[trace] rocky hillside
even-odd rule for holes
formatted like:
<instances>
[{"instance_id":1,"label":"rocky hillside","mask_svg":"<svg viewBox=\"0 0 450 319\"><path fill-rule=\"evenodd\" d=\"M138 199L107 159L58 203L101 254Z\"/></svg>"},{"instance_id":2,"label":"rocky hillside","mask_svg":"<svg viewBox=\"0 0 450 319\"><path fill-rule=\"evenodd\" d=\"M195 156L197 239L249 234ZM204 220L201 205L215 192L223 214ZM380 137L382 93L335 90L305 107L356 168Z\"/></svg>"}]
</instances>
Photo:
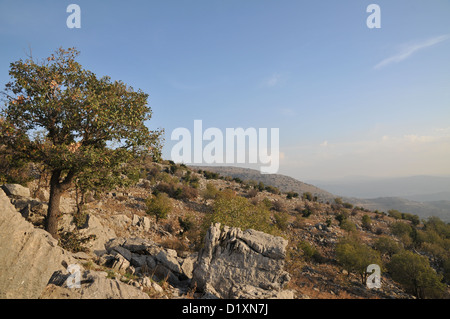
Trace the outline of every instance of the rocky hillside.
<instances>
[{"instance_id":1,"label":"rocky hillside","mask_svg":"<svg viewBox=\"0 0 450 319\"><path fill-rule=\"evenodd\" d=\"M352 299L429 297L431 293L448 298L447 252L439 249L449 243L442 231L436 232L433 246L428 238L431 225L415 224L410 220L400 219L338 201L329 202L295 191L281 191L272 187L262 189L253 183L179 165L164 163L146 163L141 172L141 178L133 186L104 193L88 193L81 213L77 214L76 193L72 190L64 195L61 205L59 240L52 239L42 228L48 197L48 190L40 180L31 181L26 188L19 185L3 185L0 194L0 298L249 298L295 298L308 299L323 298ZM392 262L404 253L413 251L425 263L424 270L434 269L430 277L441 276L437 287L426 287L423 294L412 289L396 272ZM381 264L381 289L369 289L365 283L367 262ZM29 276L18 276L27 268ZM77 277L80 286L71 285ZM80 270L74 276L73 268ZM422 236L419 243L417 233Z\"/></svg>"}]
</instances>

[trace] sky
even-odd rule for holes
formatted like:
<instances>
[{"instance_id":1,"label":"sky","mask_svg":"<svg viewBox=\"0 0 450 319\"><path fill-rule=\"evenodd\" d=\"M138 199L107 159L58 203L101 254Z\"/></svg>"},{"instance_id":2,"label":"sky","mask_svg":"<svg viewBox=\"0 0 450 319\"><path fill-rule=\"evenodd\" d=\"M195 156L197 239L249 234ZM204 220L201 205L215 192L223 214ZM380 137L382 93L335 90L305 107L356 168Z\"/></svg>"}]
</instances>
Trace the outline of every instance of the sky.
<instances>
[{"instance_id":1,"label":"sky","mask_svg":"<svg viewBox=\"0 0 450 319\"><path fill-rule=\"evenodd\" d=\"M153 115L147 125L152 129L161 128L165 130L164 157L170 160L172 147L178 142L171 140L171 133L179 127L193 131L195 120L202 120L203 128L216 127L225 133L227 128L279 128L279 173L303 180L329 180L350 176L395 177L415 175L450 175L450 0L370 0L321 0L254 0L64 1L41 1L1 0L0 5L0 91L10 79L8 74L10 62L26 58L30 48L35 58L45 58L60 47L76 47L81 53L78 60L84 67L100 76L108 76L148 93ZM65 10L72 2L81 8L81 28L68 28L66 21L70 14ZM381 28L369 28L366 22L371 13L366 10L371 3L380 7Z\"/></svg>"}]
</instances>

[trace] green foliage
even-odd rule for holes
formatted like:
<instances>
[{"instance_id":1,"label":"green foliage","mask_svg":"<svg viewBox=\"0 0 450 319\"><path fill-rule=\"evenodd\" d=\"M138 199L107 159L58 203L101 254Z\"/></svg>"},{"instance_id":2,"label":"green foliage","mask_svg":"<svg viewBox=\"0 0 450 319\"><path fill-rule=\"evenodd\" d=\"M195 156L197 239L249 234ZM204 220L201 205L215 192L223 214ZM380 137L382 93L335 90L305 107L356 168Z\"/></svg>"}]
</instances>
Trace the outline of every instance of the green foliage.
<instances>
[{"instance_id":1,"label":"green foliage","mask_svg":"<svg viewBox=\"0 0 450 319\"><path fill-rule=\"evenodd\" d=\"M391 256L398 253L402 250L402 247L395 241L389 237L385 236L382 236L376 240L374 244L374 248L380 252L382 254L389 256Z\"/></svg>"},{"instance_id":2,"label":"green foliage","mask_svg":"<svg viewBox=\"0 0 450 319\"><path fill-rule=\"evenodd\" d=\"M79 52L73 48L66 50L61 48L45 60L38 63L31 58L11 63L9 74L12 80L5 86L6 103L0 122L0 144L8 151L13 150L15 160L42 164L51 174L50 185L51 201L58 202L61 194L68 189L74 180L78 180L80 189L104 182L120 182L122 165L131 162L139 157L150 156L155 160L161 157L161 131L150 131L145 123L151 119L151 110L147 104L148 95L139 90L135 91L121 81L112 82L108 76L98 78L94 73L83 68L76 60ZM46 228L54 237L57 233L57 217L59 208L50 202ZM86 181L91 179L95 182Z\"/></svg>"},{"instance_id":3,"label":"green foliage","mask_svg":"<svg viewBox=\"0 0 450 319\"><path fill-rule=\"evenodd\" d=\"M348 213L344 210L343 209L340 213L335 216L335 219L339 222L339 226L341 226L342 222L346 220L347 220L348 216Z\"/></svg>"},{"instance_id":4,"label":"green foliage","mask_svg":"<svg viewBox=\"0 0 450 319\"><path fill-rule=\"evenodd\" d=\"M313 199L313 195L309 192L304 192L302 196L302 199L305 200L312 201Z\"/></svg>"},{"instance_id":5,"label":"green foliage","mask_svg":"<svg viewBox=\"0 0 450 319\"><path fill-rule=\"evenodd\" d=\"M220 178L220 174L218 173L213 172L205 170L204 171L200 171L200 173L203 173L203 176L207 179L218 179Z\"/></svg>"},{"instance_id":6,"label":"green foliage","mask_svg":"<svg viewBox=\"0 0 450 319\"><path fill-rule=\"evenodd\" d=\"M266 185L265 190L268 191L270 193L278 195L276 194L280 194L280 192L278 188L273 186L269 186L271 185L267 186Z\"/></svg>"},{"instance_id":7,"label":"green foliage","mask_svg":"<svg viewBox=\"0 0 450 319\"><path fill-rule=\"evenodd\" d=\"M347 202L343 202L345 203L342 203L343 207L348 209L352 209L353 208L353 204Z\"/></svg>"},{"instance_id":8,"label":"green foliage","mask_svg":"<svg viewBox=\"0 0 450 319\"><path fill-rule=\"evenodd\" d=\"M367 215L363 215L362 220L362 227L367 230L371 230L372 226L372 222L370 217Z\"/></svg>"},{"instance_id":9,"label":"green foliage","mask_svg":"<svg viewBox=\"0 0 450 319\"><path fill-rule=\"evenodd\" d=\"M387 268L393 279L403 285L407 291L419 298L437 298L442 297L445 287L441 282L442 276L438 275L431 267L427 258L414 253L410 251L402 251L402 252L393 256L391 260L387 265Z\"/></svg>"},{"instance_id":10,"label":"green foliage","mask_svg":"<svg viewBox=\"0 0 450 319\"><path fill-rule=\"evenodd\" d=\"M262 204L266 207L265 208L270 210L270 208L271 210L273 206L273 202L269 199L266 197L262 200Z\"/></svg>"},{"instance_id":11,"label":"green foliage","mask_svg":"<svg viewBox=\"0 0 450 319\"><path fill-rule=\"evenodd\" d=\"M192 216L186 216L186 218L184 218L178 217L178 221L181 228L182 228L183 232L186 232L192 229L194 225L194 221Z\"/></svg>"},{"instance_id":12,"label":"green foliage","mask_svg":"<svg viewBox=\"0 0 450 319\"><path fill-rule=\"evenodd\" d=\"M314 262L319 262L319 263L324 261L323 257L315 247L308 242L306 241L302 241L298 243L297 248L297 249L301 251L303 259L307 262L316 261Z\"/></svg>"},{"instance_id":13,"label":"green foliage","mask_svg":"<svg viewBox=\"0 0 450 319\"><path fill-rule=\"evenodd\" d=\"M312 212L313 212L311 206L307 205L305 205L305 208L301 210L302 217L309 218L307 217L311 216Z\"/></svg>"},{"instance_id":14,"label":"green foliage","mask_svg":"<svg viewBox=\"0 0 450 319\"><path fill-rule=\"evenodd\" d=\"M275 220L275 226L279 229L283 231L286 231L288 227L289 223L288 221L289 215L287 212L283 211L279 212L278 212L273 215Z\"/></svg>"},{"instance_id":15,"label":"green foliage","mask_svg":"<svg viewBox=\"0 0 450 319\"><path fill-rule=\"evenodd\" d=\"M155 216L157 221L161 219L165 219L171 211L173 206L170 200L170 199L166 193L157 193L156 195L152 195L147 198L146 201L147 210L146 211L147 214Z\"/></svg>"},{"instance_id":16,"label":"green foliage","mask_svg":"<svg viewBox=\"0 0 450 319\"><path fill-rule=\"evenodd\" d=\"M207 183L204 191L203 192L203 196L205 200L211 199L215 199L218 194L219 194L219 190L211 183Z\"/></svg>"},{"instance_id":17,"label":"green foliage","mask_svg":"<svg viewBox=\"0 0 450 319\"><path fill-rule=\"evenodd\" d=\"M97 235L91 235L82 237L77 229L69 232L68 231L60 233L59 241L59 245L63 248L74 253L79 252L86 252L90 250L87 247L87 245L90 241L95 239Z\"/></svg>"},{"instance_id":18,"label":"green foliage","mask_svg":"<svg viewBox=\"0 0 450 319\"><path fill-rule=\"evenodd\" d=\"M401 237L407 235L405 236L409 236L412 234L413 230L410 225L404 222L399 221L390 225L390 227L392 234L400 238Z\"/></svg>"},{"instance_id":19,"label":"green foliage","mask_svg":"<svg viewBox=\"0 0 450 319\"><path fill-rule=\"evenodd\" d=\"M356 225L351 221L347 219L345 219L340 223L340 227L344 230L350 233L352 232L356 232Z\"/></svg>"},{"instance_id":20,"label":"green foliage","mask_svg":"<svg viewBox=\"0 0 450 319\"><path fill-rule=\"evenodd\" d=\"M270 222L270 211L263 205L252 205L249 200L243 197L234 195L232 192L225 192L220 192L213 205L213 212L206 220L205 227L207 228L212 223L220 223L232 227L238 227L244 230L249 228L269 233L274 233L274 229Z\"/></svg>"},{"instance_id":21,"label":"green foliage","mask_svg":"<svg viewBox=\"0 0 450 319\"><path fill-rule=\"evenodd\" d=\"M395 219L401 219L402 217L402 213L397 210L393 209L389 210L388 211L388 216L389 216Z\"/></svg>"},{"instance_id":22,"label":"green foliage","mask_svg":"<svg viewBox=\"0 0 450 319\"><path fill-rule=\"evenodd\" d=\"M298 198L299 194L297 192L293 192L291 191L286 193L286 197L287 199Z\"/></svg>"},{"instance_id":23,"label":"green foliage","mask_svg":"<svg viewBox=\"0 0 450 319\"><path fill-rule=\"evenodd\" d=\"M366 283L365 282L367 275L366 270L368 265L373 264L377 264L381 266L381 259L379 253L368 246L364 244L355 236L347 237L340 240L336 246L336 259L340 265L346 269L349 273L354 272L360 275L362 283Z\"/></svg>"}]
</instances>

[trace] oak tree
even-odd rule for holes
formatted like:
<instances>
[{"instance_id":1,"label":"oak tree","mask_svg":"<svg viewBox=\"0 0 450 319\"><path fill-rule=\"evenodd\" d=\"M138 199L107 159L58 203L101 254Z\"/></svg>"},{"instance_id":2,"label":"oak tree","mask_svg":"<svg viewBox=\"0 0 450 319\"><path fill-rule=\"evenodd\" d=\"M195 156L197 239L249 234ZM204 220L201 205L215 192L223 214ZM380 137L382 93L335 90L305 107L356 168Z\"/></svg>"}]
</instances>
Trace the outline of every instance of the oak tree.
<instances>
[{"instance_id":1,"label":"oak tree","mask_svg":"<svg viewBox=\"0 0 450 319\"><path fill-rule=\"evenodd\" d=\"M140 90L136 91L121 81L112 81L108 76L98 77L92 72L83 68L76 60L79 53L75 48L64 49L60 48L43 61L36 61L31 57L11 63L9 74L12 80L5 86L4 97L5 104L0 119L0 143L7 149L14 151L14 160L20 161L24 160L45 165L50 173L50 195L45 227L53 237L58 238L58 225L59 207L61 195L71 187L75 181L87 187L106 180L113 184L123 179L121 172L132 161L141 156L160 157L162 130L150 130L146 125L146 121L150 120L152 112L147 103L148 95Z\"/></svg>"}]
</instances>

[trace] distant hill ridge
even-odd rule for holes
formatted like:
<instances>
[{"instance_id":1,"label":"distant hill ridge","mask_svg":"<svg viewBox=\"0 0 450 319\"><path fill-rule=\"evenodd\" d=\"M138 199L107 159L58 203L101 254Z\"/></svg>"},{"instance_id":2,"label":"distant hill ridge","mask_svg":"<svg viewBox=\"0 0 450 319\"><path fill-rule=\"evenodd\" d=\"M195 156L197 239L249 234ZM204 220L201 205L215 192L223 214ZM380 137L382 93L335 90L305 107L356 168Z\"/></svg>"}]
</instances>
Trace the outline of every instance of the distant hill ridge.
<instances>
[{"instance_id":1,"label":"distant hill ridge","mask_svg":"<svg viewBox=\"0 0 450 319\"><path fill-rule=\"evenodd\" d=\"M200 169L218 173L223 176L229 176L243 180L252 180L276 187L283 192L293 191L301 194L305 192L309 192L323 201L328 201L332 202L336 197L340 197L329 192L323 189L288 176L280 174L262 174L257 170L246 168L226 166L189 166L193 169ZM386 196L375 198L360 198L345 196L341 196L343 200L357 206L361 206L367 209L373 210L377 210L386 212L391 209L395 209L407 213L418 215L420 218L425 219L431 216L435 216L440 218L446 222L450 222L450 201L434 201L422 202L401 197L391 196ZM339 194L338 190L334 189L335 193Z\"/></svg>"},{"instance_id":2,"label":"distant hill ridge","mask_svg":"<svg viewBox=\"0 0 450 319\"><path fill-rule=\"evenodd\" d=\"M332 201L336 196L318 187L300 181L294 178L280 174L262 174L257 170L246 168L226 166L189 166L193 169L200 169L218 173L223 176L229 176L235 178L239 178L244 181L252 180L257 182L261 182L267 185L277 187L280 191L285 192L291 191L299 193L300 195L306 192L309 192L320 199L327 201Z\"/></svg>"}]
</instances>

